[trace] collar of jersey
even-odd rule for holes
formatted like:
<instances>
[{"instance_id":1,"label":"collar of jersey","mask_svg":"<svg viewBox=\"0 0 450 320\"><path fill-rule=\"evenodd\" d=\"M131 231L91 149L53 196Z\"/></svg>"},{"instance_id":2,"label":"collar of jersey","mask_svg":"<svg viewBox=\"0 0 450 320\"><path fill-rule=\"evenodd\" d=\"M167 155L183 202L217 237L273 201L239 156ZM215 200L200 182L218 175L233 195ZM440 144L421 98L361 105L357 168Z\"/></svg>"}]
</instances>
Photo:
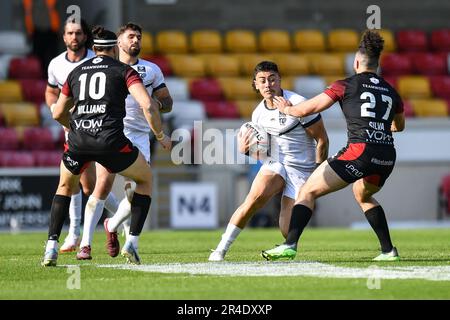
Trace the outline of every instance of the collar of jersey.
<instances>
[{"instance_id":1,"label":"collar of jersey","mask_svg":"<svg viewBox=\"0 0 450 320\"><path fill-rule=\"evenodd\" d=\"M70 61L68 58L68 54L66 51L65 58L66 60L71 63L77 63L86 58L88 54L88 49L86 48L84 56L78 61Z\"/></svg>"}]
</instances>

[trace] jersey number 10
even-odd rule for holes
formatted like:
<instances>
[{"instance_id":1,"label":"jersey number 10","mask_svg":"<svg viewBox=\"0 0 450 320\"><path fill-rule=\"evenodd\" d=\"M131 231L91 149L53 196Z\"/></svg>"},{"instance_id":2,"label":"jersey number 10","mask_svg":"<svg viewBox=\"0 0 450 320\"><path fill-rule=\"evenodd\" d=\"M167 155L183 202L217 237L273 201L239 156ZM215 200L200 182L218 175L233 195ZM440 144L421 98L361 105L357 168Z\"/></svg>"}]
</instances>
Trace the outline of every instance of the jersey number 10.
<instances>
[{"instance_id":1,"label":"jersey number 10","mask_svg":"<svg viewBox=\"0 0 450 320\"><path fill-rule=\"evenodd\" d=\"M95 100L101 99L105 94L106 81L106 77L105 73L101 72L96 72L90 77L89 81L89 85L87 88L87 78L88 74L86 73L81 74L79 78L80 86L79 100L81 101L85 100L86 96L86 89L88 89L88 93L89 97Z\"/></svg>"},{"instance_id":2,"label":"jersey number 10","mask_svg":"<svg viewBox=\"0 0 450 320\"><path fill-rule=\"evenodd\" d=\"M361 106L361 117L367 117L376 118L376 114L374 111L370 111L371 109L375 109L376 105L376 99L374 95L370 92L363 92L360 97L360 99L364 100L369 99L369 102L363 103ZM393 101L391 97L385 95L381 95L381 97L383 102L387 102L388 106L386 112L382 118L384 120L388 120Z\"/></svg>"}]
</instances>

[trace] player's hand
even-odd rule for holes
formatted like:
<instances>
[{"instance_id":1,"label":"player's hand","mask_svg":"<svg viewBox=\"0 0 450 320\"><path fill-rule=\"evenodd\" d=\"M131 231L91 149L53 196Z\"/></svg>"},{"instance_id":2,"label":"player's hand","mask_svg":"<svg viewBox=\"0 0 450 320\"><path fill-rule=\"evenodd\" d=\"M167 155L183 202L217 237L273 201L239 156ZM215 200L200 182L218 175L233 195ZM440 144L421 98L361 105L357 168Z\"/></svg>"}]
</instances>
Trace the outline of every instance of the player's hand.
<instances>
[{"instance_id":1,"label":"player's hand","mask_svg":"<svg viewBox=\"0 0 450 320\"><path fill-rule=\"evenodd\" d=\"M171 150L172 146L172 142L170 138L169 136L168 138L168 136L164 134L164 135L163 139L159 140L160 144L162 145L165 150Z\"/></svg>"},{"instance_id":2,"label":"player's hand","mask_svg":"<svg viewBox=\"0 0 450 320\"><path fill-rule=\"evenodd\" d=\"M252 144L250 141L250 137L254 134L253 130L250 129L246 131L244 135L243 133L242 135L241 130L238 134L238 148L240 153L244 154L248 152L250 147L257 142L255 140Z\"/></svg>"},{"instance_id":3,"label":"player's hand","mask_svg":"<svg viewBox=\"0 0 450 320\"><path fill-rule=\"evenodd\" d=\"M292 103L288 100L281 96L275 96L273 99L273 101L274 105L278 108L280 112L285 113L285 108L288 107L292 106Z\"/></svg>"}]
</instances>

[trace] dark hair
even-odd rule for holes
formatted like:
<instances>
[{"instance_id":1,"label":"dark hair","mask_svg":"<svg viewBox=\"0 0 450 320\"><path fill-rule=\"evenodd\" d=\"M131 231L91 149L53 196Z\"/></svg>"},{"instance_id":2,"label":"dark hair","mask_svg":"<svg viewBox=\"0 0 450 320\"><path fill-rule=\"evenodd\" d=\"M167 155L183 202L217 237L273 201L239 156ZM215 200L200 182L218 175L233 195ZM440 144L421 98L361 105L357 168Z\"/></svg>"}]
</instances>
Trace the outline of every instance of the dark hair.
<instances>
[{"instance_id":1,"label":"dark hair","mask_svg":"<svg viewBox=\"0 0 450 320\"><path fill-rule=\"evenodd\" d=\"M367 67L374 69L378 67L380 55L384 47L384 41L382 37L381 37L379 33L373 30L367 30L363 33L358 50L359 52L367 57Z\"/></svg>"},{"instance_id":2,"label":"dark hair","mask_svg":"<svg viewBox=\"0 0 450 320\"><path fill-rule=\"evenodd\" d=\"M128 22L128 23L120 27L117 33L117 36L119 36L124 33L126 32L124 31L131 29L129 30L137 31L142 34L142 28L138 25L134 23L130 22Z\"/></svg>"},{"instance_id":3,"label":"dark hair","mask_svg":"<svg viewBox=\"0 0 450 320\"><path fill-rule=\"evenodd\" d=\"M256 77L257 73L262 72L267 72L272 71L280 75L278 67L276 63L269 61L263 61L259 63L258 63L255 68L254 70L253 77L252 86L255 91L258 91L255 86L254 82L256 79Z\"/></svg>"},{"instance_id":4,"label":"dark hair","mask_svg":"<svg viewBox=\"0 0 450 320\"><path fill-rule=\"evenodd\" d=\"M87 35L86 46L87 47L91 47L92 45L92 34L89 26L85 20L84 19L80 19L79 23L84 34ZM63 33L65 33L65 31L67 24L71 23L75 24L79 24L78 23L74 17L69 17L65 22L63 28Z\"/></svg>"},{"instance_id":5,"label":"dark hair","mask_svg":"<svg viewBox=\"0 0 450 320\"><path fill-rule=\"evenodd\" d=\"M109 50L115 45L117 41L117 37L115 33L111 31L106 29L102 26L95 26L92 30L94 45L95 50L100 52Z\"/></svg>"}]
</instances>

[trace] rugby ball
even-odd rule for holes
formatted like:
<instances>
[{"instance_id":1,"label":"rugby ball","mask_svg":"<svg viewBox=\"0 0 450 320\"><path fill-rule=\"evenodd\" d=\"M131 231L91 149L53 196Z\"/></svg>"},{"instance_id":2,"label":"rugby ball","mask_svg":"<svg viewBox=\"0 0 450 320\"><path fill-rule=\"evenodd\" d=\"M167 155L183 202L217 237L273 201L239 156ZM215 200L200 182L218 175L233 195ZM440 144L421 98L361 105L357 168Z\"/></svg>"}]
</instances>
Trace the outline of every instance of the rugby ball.
<instances>
[{"instance_id":1,"label":"rugby ball","mask_svg":"<svg viewBox=\"0 0 450 320\"><path fill-rule=\"evenodd\" d=\"M244 136L249 130L251 131L250 138L250 150L249 148L250 153L254 153L258 152L261 154L267 154L269 147L270 142L269 141L269 134L260 126L252 122L245 122L241 127L239 133L240 136Z\"/></svg>"}]
</instances>

